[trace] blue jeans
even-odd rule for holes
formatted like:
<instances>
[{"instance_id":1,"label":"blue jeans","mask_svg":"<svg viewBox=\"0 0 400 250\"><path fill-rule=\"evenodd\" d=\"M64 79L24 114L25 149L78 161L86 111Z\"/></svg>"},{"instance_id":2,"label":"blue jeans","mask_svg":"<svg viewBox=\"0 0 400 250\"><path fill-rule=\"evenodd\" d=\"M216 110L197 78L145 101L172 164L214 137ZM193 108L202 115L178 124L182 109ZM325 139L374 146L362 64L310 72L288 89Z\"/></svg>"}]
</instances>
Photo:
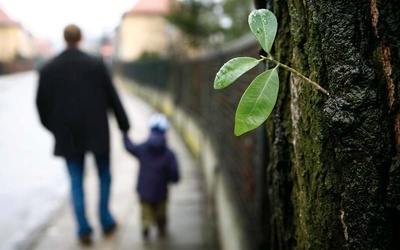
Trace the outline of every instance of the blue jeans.
<instances>
[{"instance_id":1,"label":"blue jeans","mask_svg":"<svg viewBox=\"0 0 400 250\"><path fill-rule=\"evenodd\" d=\"M85 206L85 197L83 185L84 175L84 155L78 155L80 156L68 157L67 156L66 161L71 183L71 190L72 202L78 226L78 235L80 236L86 233L92 233L92 228L87 220ZM110 212L108 205L109 201L111 180L110 167L110 162L109 153L102 155L95 155L100 187L100 194L99 215L101 224L104 230L108 229L114 225L115 221Z\"/></svg>"}]
</instances>

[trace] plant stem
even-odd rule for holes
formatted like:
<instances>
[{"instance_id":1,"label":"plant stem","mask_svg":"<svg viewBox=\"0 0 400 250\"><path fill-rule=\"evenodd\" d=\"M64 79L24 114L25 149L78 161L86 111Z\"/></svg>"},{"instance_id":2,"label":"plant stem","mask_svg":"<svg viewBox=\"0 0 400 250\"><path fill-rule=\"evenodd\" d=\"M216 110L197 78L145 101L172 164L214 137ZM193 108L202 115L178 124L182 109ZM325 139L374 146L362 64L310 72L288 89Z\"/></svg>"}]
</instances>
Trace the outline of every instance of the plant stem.
<instances>
[{"instance_id":1,"label":"plant stem","mask_svg":"<svg viewBox=\"0 0 400 250\"><path fill-rule=\"evenodd\" d=\"M306 77L294 69L273 59L271 56L267 57L261 55L261 57L263 60L267 60L272 62L276 64L278 66L282 67L291 72L302 79L311 84L318 90L325 94L325 95L329 96L329 92L317 83Z\"/></svg>"}]
</instances>

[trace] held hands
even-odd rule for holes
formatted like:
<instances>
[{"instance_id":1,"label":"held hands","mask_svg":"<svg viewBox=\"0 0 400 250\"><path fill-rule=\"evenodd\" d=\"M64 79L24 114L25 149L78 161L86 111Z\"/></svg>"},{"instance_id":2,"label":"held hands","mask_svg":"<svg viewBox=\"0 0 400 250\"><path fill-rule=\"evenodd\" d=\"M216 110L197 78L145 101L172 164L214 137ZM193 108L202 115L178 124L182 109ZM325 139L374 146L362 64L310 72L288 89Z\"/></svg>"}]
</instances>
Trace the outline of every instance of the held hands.
<instances>
[{"instance_id":1,"label":"held hands","mask_svg":"<svg viewBox=\"0 0 400 250\"><path fill-rule=\"evenodd\" d=\"M123 140L125 149L129 152L133 154L135 154L136 150L137 147L133 144L129 137L128 133L126 132L124 132L123 135Z\"/></svg>"}]
</instances>

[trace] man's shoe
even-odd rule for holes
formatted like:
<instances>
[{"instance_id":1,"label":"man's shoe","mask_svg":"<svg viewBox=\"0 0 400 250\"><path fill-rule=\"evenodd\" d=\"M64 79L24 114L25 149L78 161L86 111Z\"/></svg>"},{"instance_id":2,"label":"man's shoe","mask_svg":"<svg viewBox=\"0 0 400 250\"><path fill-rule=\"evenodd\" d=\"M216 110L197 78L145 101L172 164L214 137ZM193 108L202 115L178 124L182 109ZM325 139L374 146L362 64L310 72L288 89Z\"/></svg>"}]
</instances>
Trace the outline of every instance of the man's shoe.
<instances>
[{"instance_id":1,"label":"man's shoe","mask_svg":"<svg viewBox=\"0 0 400 250\"><path fill-rule=\"evenodd\" d=\"M82 245L91 245L92 243L92 239L91 234L90 232L86 232L79 236L79 240Z\"/></svg>"},{"instance_id":2,"label":"man's shoe","mask_svg":"<svg viewBox=\"0 0 400 250\"><path fill-rule=\"evenodd\" d=\"M103 234L106 236L110 236L114 234L118 227L116 223L114 223L114 224L107 228L103 230Z\"/></svg>"}]
</instances>

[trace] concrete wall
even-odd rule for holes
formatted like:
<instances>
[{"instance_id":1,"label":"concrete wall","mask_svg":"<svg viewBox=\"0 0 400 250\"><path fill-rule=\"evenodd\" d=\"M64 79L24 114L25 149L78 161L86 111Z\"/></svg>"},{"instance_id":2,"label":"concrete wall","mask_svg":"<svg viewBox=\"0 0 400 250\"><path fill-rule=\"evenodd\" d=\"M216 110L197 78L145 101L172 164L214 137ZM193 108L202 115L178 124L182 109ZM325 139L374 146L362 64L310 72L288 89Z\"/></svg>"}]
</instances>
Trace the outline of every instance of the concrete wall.
<instances>
[{"instance_id":1,"label":"concrete wall","mask_svg":"<svg viewBox=\"0 0 400 250\"><path fill-rule=\"evenodd\" d=\"M115 81L142 98L154 108L166 114L194 156L199 162L205 180L207 196L209 197L209 216L212 217L215 212L215 225L210 226L216 230L210 229L214 233L219 235L207 236L217 238L222 249L231 250L241 250L246 249L244 242L245 235L239 221L240 215L237 211L227 189L228 183L218 169L218 162L213 145L213 141L207 133L198 123L195 118L177 106L175 106L171 96L167 93L137 84L130 80L119 77ZM204 232L211 233L207 227Z\"/></svg>"}]
</instances>

